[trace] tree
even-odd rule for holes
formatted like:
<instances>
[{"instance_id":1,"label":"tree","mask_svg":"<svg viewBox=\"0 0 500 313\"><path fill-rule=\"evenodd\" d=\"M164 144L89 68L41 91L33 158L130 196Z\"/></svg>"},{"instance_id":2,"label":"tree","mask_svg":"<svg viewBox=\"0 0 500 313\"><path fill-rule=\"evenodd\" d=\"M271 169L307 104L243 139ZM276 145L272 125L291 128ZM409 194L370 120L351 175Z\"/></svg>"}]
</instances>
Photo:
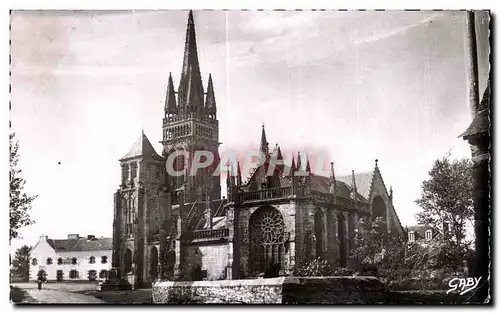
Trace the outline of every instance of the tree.
<instances>
[{"instance_id":1,"label":"tree","mask_svg":"<svg viewBox=\"0 0 500 313\"><path fill-rule=\"evenodd\" d=\"M365 217L360 219L358 224L357 231L355 235L355 247L350 254L350 264L362 273L366 273L375 274L381 270L385 272L391 270L400 270L404 265L405 246L404 239L395 234L387 232L387 224L382 217L378 217L373 220Z\"/></svg>"},{"instance_id":2,"label":"tree","mask_svg":"<svg viewBox=\"0 0 500 313\"><path fill-rule=\"evenodd\" d=\"M416 214L417 223L431 228L441 234L441 238L445 243L446 258L455 259L457 264L462 262L459 258L464 257L470 243L465 242L466 228L466 223L472 221L474 215L473 202L473 193L472 164L468 158L450 161L449 155L441 159L435 161L429 173L429 179L422 182L422 189L420 198L415 201L423 210Z\"/></svg>"},{"instance_id":3,"label":"tree","mask_svg":"<svg viewBox=\"0 0 500 313\"><path fill-rule=\"evenodd\" d=\"M29 277L29 262L30 252L32 248L26 245L25 245L20 248L16 250L14 258L12 261L12 274L20 278L25 278Z\"/></svg>"},{"instance_id":4,"label":"tree","mask_svg":"<svg viewBox=\"0 0 500 313\"><path fill-rule=\"evenodd\" d=\"M19 144L17 140L15 140L15 134L13 133L9 135L10 147L10 222L10 240L19 237L19 228L30 225L35 222L30 218L29 213L33 202L37 196L29 196L23 191L26 181L18 175L22 172L18 169L19 153L18 155Z\"/></svg>"}]
</instances>

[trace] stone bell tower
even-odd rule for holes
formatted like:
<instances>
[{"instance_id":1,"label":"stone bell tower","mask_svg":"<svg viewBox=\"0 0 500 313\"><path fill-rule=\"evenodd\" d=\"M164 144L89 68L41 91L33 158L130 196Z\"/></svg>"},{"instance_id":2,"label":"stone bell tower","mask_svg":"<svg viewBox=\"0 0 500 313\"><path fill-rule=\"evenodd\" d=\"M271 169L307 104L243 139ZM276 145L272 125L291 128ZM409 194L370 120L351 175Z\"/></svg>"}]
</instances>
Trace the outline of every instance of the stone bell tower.
<instances>
[{"instance_id":1,"label":"stone bell tower","mask_svg":"<svg viewBox=\"0 0 500 313\"><path fill-rule=\"evenodd\" d=\"M207 90L205 92L200 71L198 57L193 14L190 10L187 25L183 64L178 88L176 92L171 74L169 76L165 105L165 115L163 121L163 155L166 159L177 151L177 157L173 159L172 166L179 174L170 178L174 190L183 190L186 203L206 198L207 194L213 199L220 199L221 194L220 185L220 175L212 175L219 164L219 126L217 118L217 110L212 77L209 73ZM208 151L214 157L208 168L198 169L195 174L191 167L196 151ZM199 162L211 161L201 155ZM178 152L182 152L180 157Z\"/></svg>"}]
</instances>

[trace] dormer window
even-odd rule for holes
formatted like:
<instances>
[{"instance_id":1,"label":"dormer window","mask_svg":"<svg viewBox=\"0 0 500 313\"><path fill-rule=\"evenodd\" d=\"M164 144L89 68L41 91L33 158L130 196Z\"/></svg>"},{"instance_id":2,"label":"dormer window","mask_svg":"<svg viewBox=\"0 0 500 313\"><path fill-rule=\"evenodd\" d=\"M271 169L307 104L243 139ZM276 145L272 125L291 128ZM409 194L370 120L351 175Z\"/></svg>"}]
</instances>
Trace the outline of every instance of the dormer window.
<instances>
[{"instance_id":1,"label":"dormer window","mask_svg":"<svg viewBox=\"0 0 500 313\"><path fill-rule=\"evenodd\" d=\"M414 242L415 240L415 235L414 231L410 231L408 234L408 241L410 242Z\"/></svg>"},{"instance_id":2,"label":"dormer window","mask_svg":"<svg viewBox=\"0 0 500 313\"><path fill-rule=\"evenodd\" d=\"M432 238L432 230L426 230L425 235L425 239L427 240L431 240Z\"/></svg>"}]
</instances>

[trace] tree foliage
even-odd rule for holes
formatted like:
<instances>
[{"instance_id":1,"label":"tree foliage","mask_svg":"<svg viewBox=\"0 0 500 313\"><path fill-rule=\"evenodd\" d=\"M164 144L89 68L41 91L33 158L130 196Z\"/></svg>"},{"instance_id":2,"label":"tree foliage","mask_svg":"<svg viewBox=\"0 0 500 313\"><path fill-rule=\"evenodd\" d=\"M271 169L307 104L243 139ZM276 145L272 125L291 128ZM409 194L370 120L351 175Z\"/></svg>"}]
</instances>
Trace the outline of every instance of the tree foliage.
<instances>
[{"instance_id":1,"label":"tree foliage","mask_svg":"<svg viewBox=\"0 0 500 313\"><path fill-rule=\"evenodd\" d=\"M387 231L387 224L383 218L379 217L375 219L363 218L359 220L357 231L355 235L355 247L351 252L349 257L351 265L362 273L376 274L380 270L396 270L404 267L405 249L405 244L404 239Z\"/></svg>"},{"instance_id":2,"label":"tree foliage","mask_svg":"<svg viewBox=\"0 0 500 313\"><path fill-rule=\"evenodd\" d=\"M20 248L16 250L14 257L12 261L12 274L18 276L16 277L25 278L29 277L29 262L30 252L32 247L30 247L26 245L25 245Z\"/></svg>"},{"instance_id":3,"label":"tree foliage","mask_svg":"<svg viewBox=\"0 0 500 313\"><path fill-rule=\"evenodd\" d=\"M435 161L429 173L429 179L422 182L420 198L415 201L423 210L416 214L417 223L431 228L439 233L442 242L438 259L438 264L445 264L451 268L456 268L461 266L468 252L470 243L465 241L466 235L466 223L472 221L474 215L473 202L473 191L472 164L469 159L450 160L448 156Z\"/></svg>"},{"instance_id":4,"label":"tree foliage","mask_svg":"<svg viewBox=\"0 0 500 313\"><path fill-rule=\"evenodd\" d=\"M463 244L465 237L465 227L467 221L471 221L474 215L473 206L473 191L472 164L469 159L463 159L450 161L448 157L444 157L435 161L429 173L429 179L422 182L420 198L415 201L423 210L416 214L418 224L429 226L442 234L443 238L448 241L452 241L459 245Z\"/></svg>"},{"instance_id":5,"label":"tree foliage","mask_svg":"<svg viewBox=\"0 0 500 313\"><path fill-rule=\"evenodd\" d=\"M15 140L15 134L13 133L9 135L10 149L10 153L9 157L10 163L10 240L19 237L19 229L32 224L35 222L28 216L32 206L32 202L36 199L37 196L29 196L23 191L26 181L20 177L21 170L18 168L19 156L18 152L19 144L17 140Z\"/></svg>"}]
</instances>

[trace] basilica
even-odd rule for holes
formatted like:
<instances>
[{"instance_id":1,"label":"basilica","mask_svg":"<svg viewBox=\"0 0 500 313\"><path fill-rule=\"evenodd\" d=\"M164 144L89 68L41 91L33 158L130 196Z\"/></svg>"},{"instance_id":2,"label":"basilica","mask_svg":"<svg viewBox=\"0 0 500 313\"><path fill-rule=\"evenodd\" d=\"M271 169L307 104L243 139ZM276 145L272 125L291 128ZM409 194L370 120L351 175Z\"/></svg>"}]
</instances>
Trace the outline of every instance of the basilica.
<instances>
[{"instance_id":1,"label":"basilica","mask_svg":"<svg viewBox=\"0 0 500 313\"><path fill-rule=\"evenodd\" d=\"M264 276L292 275L296 268L317 257L326 258L338 266L347 266L349 252L354 246L354 236L359 219L365 217L381 217L386 220L387 232L403 236L403 229L394 208L392 188L387 189L376 160L371 171L336 177L332 162L329 177L313 174L308 158L297 154L290 165L279 165L268 171L272 161L283 159L280 147L269 148L266 132L263 126L260 141L260 150L264 158L262 164L255 168L247 179L242 177L239 164L233 164L235 174L226 177L227 197L221 197L221 176L212 174L218 165L198 170L194 176L190 174L190 164L177 157L174 165L183 175L173 176L168 173L165 166L168 156L180 150L193 154L197 151L210 151L219 161L219 128L216 99L211 75L208 76L208 85L204 87L199 64L193 14L189 11L182 67L177 91L169 75L164 109L162 151L158 154L143 132L128 152L119 160L121 167L121 183L114 196L114 212L112 266L118 271L118 275L136 287L146 286L158 279L191 281L200 280L246 279ZM306 175L295 175L299 170Z\"/></svg>"}]
</instances>

